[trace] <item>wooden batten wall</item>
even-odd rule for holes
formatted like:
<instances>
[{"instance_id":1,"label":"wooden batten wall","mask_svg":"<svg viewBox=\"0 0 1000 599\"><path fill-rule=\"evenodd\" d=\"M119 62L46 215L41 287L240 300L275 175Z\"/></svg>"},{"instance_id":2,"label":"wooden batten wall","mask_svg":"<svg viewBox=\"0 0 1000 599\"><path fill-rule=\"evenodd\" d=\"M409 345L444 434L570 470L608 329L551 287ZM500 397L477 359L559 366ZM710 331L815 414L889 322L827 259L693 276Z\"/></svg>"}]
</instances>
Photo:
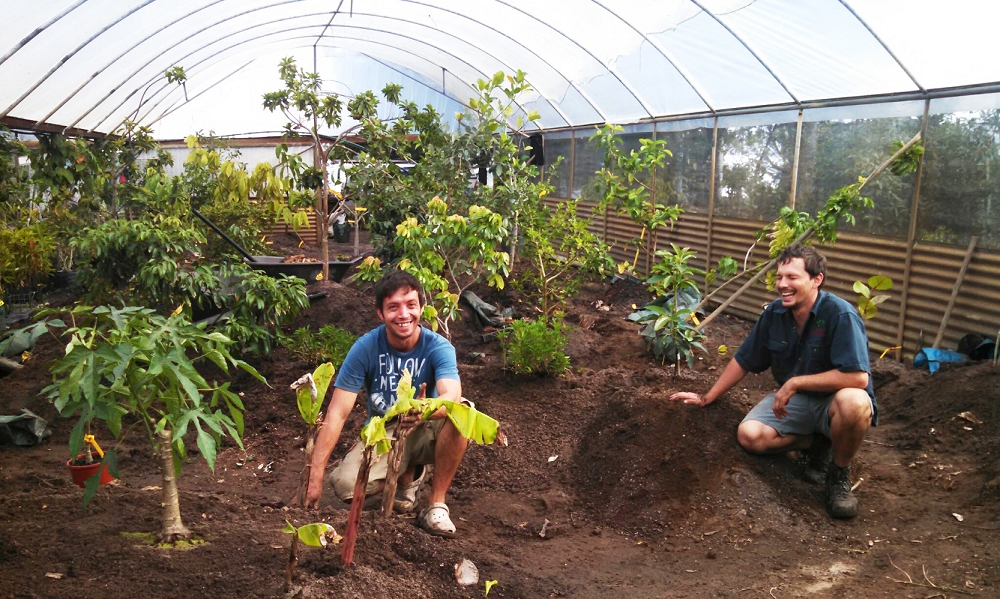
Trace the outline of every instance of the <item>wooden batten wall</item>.
<instances>
[{"instance_id":1,"label":"wooden batten wall","mask_svg":"<svg viewBox=\"0 0 1000 599\"><path fill-rule=\"evenodd\" d=\"M298 234L306 243L315 244L319 244L316 233L316 214L314 210L308 210L309 225L299 230ZM277 222L271 229L264 231L264 235L270 237L283 234L296 233L293 227L282 222Z\"/></svg>"}]
</instances>

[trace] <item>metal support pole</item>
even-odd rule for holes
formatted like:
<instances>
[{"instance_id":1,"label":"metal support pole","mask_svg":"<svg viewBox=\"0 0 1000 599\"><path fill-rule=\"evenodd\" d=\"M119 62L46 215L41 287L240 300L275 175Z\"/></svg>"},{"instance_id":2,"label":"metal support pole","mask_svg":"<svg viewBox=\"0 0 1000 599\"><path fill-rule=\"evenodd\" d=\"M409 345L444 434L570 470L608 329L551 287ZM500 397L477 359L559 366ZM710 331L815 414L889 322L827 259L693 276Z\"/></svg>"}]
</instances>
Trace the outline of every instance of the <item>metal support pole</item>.
<instances>
[{"instance_id":1,"label":"metal support pole","mask_svg":"<svg viewBox=\"0 0 1000 599\"><path fill-rule=\"evenodd\" d=\"M910 212L910 218L903 274L903 285L900 302L900 316L898 322L896 341L895 345L902 347L897 352L896 357L898 361L902 361L904 352L902 348L904 341L907 316L908 299L914 251L916 242L916 235L921 184L924 165L924 157L922 156L917 167ZM926 149L926 133L929 116L929 109L930 99L926 99L925 103L921 126L921 140Z\"/></svg>"},{"instance_id":2,"label":"metal support pole","mask_svg":"<svg viewBox=\"0 0 1000 599\"><path fill-rule=\"evenodd\" d=\"M716 171L718 162L717 158L718 148L718 126L719 120L716 115L713 125L713 132L710 165L710 179L708 205L707 238L706 243L706 270L712 262L713 237L714 215L714 205L717 175ZM703 295L708 295L708 286L706 282Z\"/></svg>"}]
</instances>

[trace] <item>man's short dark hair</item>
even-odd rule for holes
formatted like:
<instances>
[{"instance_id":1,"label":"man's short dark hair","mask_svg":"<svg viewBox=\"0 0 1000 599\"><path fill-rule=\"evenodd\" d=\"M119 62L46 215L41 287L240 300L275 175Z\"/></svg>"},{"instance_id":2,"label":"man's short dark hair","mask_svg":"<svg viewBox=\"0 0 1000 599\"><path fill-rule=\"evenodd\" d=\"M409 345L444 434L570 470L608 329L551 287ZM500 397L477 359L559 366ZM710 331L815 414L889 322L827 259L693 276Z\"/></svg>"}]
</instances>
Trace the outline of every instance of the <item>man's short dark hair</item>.
<instances>
[{"instance_id":1,"label":"man's short dark hair","mask_svg":"<svg viewBox=\"0 0 1000 599\"><path fill-rule=\"evenodd\" d=\"M420 306L423 306L424 300L424 291L418 279L408 272L401 270L391 270L382 276L374 286L376 306L378 310L382 311L384 299L393 295L401 289L408 289L417 291Z\"/></svg>"},{"instance_id":2,"label":"man's short dark hair","mask_svg":"<svg viewBox=\"0 0 1000 599\"><path fill-rule=\"evenodd\" d=\"M826 276L826 258L813 247L800 244L795 244L784 249L779 255L777 260L777 264L782 265L787 263L796 258L803 259L806 271L812 279L821 274L822 274L825 282Z\"/></svg>"}]
</instances>

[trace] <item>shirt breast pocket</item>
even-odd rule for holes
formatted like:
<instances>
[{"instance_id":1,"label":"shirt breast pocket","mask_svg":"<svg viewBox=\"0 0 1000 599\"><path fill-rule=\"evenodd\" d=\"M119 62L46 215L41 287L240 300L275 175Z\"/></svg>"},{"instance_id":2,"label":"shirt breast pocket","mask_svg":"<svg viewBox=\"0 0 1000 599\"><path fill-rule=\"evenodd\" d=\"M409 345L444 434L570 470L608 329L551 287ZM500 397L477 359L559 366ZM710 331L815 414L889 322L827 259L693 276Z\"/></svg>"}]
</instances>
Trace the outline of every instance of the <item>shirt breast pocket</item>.
<instances>
[{"instance_id":1,"label":"shirt breast pocket","mask_svg":"<svg viewBox=\"0 0 1000 599\"><path fill-rule=\"evenodd\" d=\"M781 360L783 358L787 358L791 353L793 345L786 340L780 339L768 339L767 346L768 350L774 358Z\"/></svg>"},{"instance_id":2,"label":"shirt breast pocket","mask_svg":"<svg viewBox=\"0 0 1000 599\"><path fill-rule=\"evenodd\" d=\"M815 372L824 372L832 368L831 363L830 344L827 339L813 341L808 345L807 352L809 360L810 371Z\"/></svg>"}]
</instances>

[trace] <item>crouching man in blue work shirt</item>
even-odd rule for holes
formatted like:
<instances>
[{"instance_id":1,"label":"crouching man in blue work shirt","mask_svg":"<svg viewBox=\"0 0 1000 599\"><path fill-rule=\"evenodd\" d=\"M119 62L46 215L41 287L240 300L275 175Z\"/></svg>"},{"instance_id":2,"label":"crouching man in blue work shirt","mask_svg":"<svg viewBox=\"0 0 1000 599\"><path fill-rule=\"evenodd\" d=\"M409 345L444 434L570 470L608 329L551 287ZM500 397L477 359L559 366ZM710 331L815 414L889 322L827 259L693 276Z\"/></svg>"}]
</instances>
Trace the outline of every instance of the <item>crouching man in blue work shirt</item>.
<instances>
[{"instance_id":1,"label":"crouching man in blue work shirt","mask_svg":"<svg viewBox=\"0 0 1000 599\"><path fill-rule=\"evenodd\" d=\"M836 518L854 518L858 512L858 502L851 489L850 466L870 426L877 425L877 410L870 373L868 343L862 319L851 304L821 289L826 275L826 259L811 246L793 245L778 256L777 287L781 297L768 305L751 332L708 393L677 392L668 399L705 407L733 387L749 372L759 373L770 368L779 389L765 398L753 408L738 427L738 442L746 451L757 454L767 454L799 449L809 449L810 461L804 477L817 484L825 479L827 513Z\"/></svg>"},{"instance_id":2,"label":"crouching man in blue work shirt","mask_svg":"<svg viewBox=\"0 0 1000 599\"><path fill-rule=\"evenodd\" d=\"M318 507L323 488L325 467L362 388L366 389L368 418L384 415L396 400L396 388L405 368L410 371L414 388L436 397L464 403L454 346L445 338L420 325L423 303L423 289L418 280L407 272L395 270L383 276L375 286L376 313L382 325L358 339L352 347L338 373L326 416L318 434L311 461L311 471L306 498L307 507ZM401 512L414 510L419 489L427 471L433 465L429 506L418 515L418 524L429 533L440 536L454 536L455 529L445 497L469 443L457 430L441 409L422 421L419 415L401 417L397 423L386 427L390 436L395 429L414 428L406 439L393 507ZM339 500L351 501L365 446L359 440L327 478ZM387 458L387 453L372 460L366 496L381 493L386 478Z\"/></svg>"}]
</instances>

